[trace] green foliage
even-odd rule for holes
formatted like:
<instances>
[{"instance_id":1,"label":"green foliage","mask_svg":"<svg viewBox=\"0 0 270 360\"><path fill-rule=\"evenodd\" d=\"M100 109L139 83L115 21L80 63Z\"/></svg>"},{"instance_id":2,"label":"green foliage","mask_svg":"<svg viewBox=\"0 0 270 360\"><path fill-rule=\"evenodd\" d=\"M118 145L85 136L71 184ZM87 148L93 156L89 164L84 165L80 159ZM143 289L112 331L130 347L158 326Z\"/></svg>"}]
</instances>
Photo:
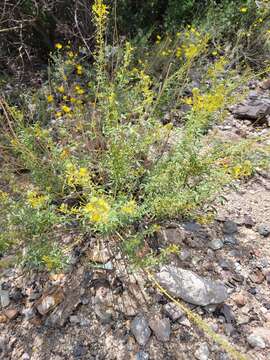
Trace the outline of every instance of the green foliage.
<instances>
[{"instance_id":1,"label":"green foliage","mask_svg":"<svg viewBox=\"0 0 270 360\"><path fill-rule=\"evenodd\" d=\"M252 176L254 162L266 158L262 150L258 151L255 142L244 141L238 144L211 137L208 132L214 124L223 120L226 115L226 109L235 99L235 93L245 90L245 82L252 76L250 71L241 66L242 78L237 68L230 66L230 55L223 51L221 42L213 49L214 37L208 30L189 25L174 35L164 36L158 35L154 44L145 45L143 51L128 41L113 47L108 45L105 40L106 28L109 17L109 9L102 0L96 0L93 7L93 22L96 27L96 48L93 53L94 62L89 65L83 47L78 51L69 43L56 43L50 66L50 75L47 83L38 91L24 95L21 100L22 107L6 107L10 130L7 134L5 142L9 141L9 149L22 169L27 170L27 183L24 188L9 196L3 195L6 199L3 212L3 225L5 239L1 240L3 251L15 242L26 246L26 264L45 266L48 270L62 267L61 237L68 224L74 224L82 233L115 234L123 239L123 249L135 263L148 266L164 260L174 249L163 249L158 258L151 252L141 260L139 254L145 247L144 238L151 235L146 232L136 233L136 224L147 224L149 231L153 229L151 225L161 220L197 215L198 209L212 198L225 185L236 179ZM184 107L188 108L183 117L183 127L177 128L171 124L163 125L161 120L170 109L178 109ZM191 87L192 75L196 68L201 69L200 88ZM192 7L193 1L182 3L184 12Z\"/></svg>"}]
</instances>

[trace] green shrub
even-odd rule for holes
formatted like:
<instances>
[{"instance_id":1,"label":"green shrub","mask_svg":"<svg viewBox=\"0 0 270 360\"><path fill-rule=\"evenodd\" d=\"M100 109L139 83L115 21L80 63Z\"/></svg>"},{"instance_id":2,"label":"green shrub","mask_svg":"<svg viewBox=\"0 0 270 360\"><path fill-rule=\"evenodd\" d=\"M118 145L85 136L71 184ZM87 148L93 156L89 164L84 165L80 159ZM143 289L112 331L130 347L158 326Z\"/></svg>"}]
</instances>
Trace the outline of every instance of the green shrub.
<instances>
[{"instance_id":1,"label":"green shrub","mask_svg":"<svg viewBox=\"0 0 270 360\"><path fill-rule=\"evenodd\" d=\"M76 52L69 43L57 43L52 59L49 81L37 94L25 94L27 106L21 108L7 107L11 123L11 130L9 134L10 147L21 167L28 170L28 184L15 199L11 193L7 215L9 220L4 225L8 240L4 243L12 243L10 234L15 231L21 233L20 241L25 243L28 249L26 256L32 260L27 263L46 265L49 270L60 267L59 243L56 250L46 256L47 246L36 247L36 238L38 244L56 244L67 225L72 224L83 233L114 234L126 240L124 247L130 257L137 259L137 254L144 245L142 240L136 233L136 224L152 225L164 219L198 216L198 208L208 201L227 183L252 174L253 154L257 154L256 162L267 159L267 153L263 148L258 152L255 141L246 141L236 144L219 140L208 136L208 131L214 123L221 122L226 115L226 109L235 99L235 94L252 75L247 70L241 78L236 70L229 67L229 59L221 54L220 48L213 54L211 34L190 26L175 35L173 39L159 36L153 46L149 46L143 57L139 59L135 46L129 42L117 46L112 53L105 40L106 25L109 17L109 10L102 0L96 0L93 7L93 20L96 27L96 47L93 66L88 64L82 52ZM161 119L170 108L176 109L184 105L189 108L184 117L183 128L174 128L171 123L163 126ZM188 97L185 91L190 85L192 70L201 67L200 89L192 88ZM165 69L161 78L153 59L162 57ZM154 264L155 260L151 256L145 264ZM29 112L29 102L33 102L32 111Z\"/></svg>"}]
</instances>

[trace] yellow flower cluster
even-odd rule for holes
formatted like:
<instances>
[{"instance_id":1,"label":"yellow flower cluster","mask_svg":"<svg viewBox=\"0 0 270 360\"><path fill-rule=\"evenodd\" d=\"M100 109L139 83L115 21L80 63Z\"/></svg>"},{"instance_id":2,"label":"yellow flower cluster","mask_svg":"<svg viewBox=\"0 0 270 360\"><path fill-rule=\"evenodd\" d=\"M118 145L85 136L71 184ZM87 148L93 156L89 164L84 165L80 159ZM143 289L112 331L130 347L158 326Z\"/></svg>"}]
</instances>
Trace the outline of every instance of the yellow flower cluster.
<instances>
[{"instance_id":1,"label":"yellow flower cluster","mask_svg":"<svg viewBox=\"0 0 270 360\"><path fill-rule=\"evenodd\" d=\"M28 205L29 205L33 208L40 208L44 206L48 200L48 196L44 195L40 195L35 191L31 190L27 192L27 201Z\"/></svg>"},{"instance_id":2,"label":"yellow flower cluster","mask_svg":"<svg viewBox=\"0 0 270 360\"><path fill-rule=\"evenodd\" d=\"M83 210L84 214L88 217L91 222L98 223L106 223L108 220L108 218L110 210L110 206L106 200L104 198L100 197L94 197L84 206Z\"/></svg>"},{"instance_id":3,"label":"yellow flower cluster","mask_svg":"<svg viewBox=\"0 0 270 360\"><path fill-rule=\"evenodd\" d=\"M99 22L102 22L107 19L106 18L109 13L108 8L108 6L104 4L103 0L95 0L95 1L92 7L92 10L96 18Z\"/></svg>"},{"instance_id":4,"label":"yellow flower cluster","mask_svg":"<svg viewBox=\"0 0 270 360\"><path fill-rule=\"evenodd\" d=\"M209 113L212 113L218 110L223 107L225 100L226 93L225 89L223 85L219 85L215 90L214 93L200 94L199 88L195 88L192 90L193 96L194 97L186 99L185 101L188 105L192 105L193 110L197 112L201 112L201 111Z\"/></svg>"},{"instance_id":5,"label":"yellow flower cluster","mask_svg":"<svg viewBox=\"0 0 270 360\"><path fill-rule=\"evenodd\" d=\"M252 164L250 161L247 160L242 163L242 164L237 165L231 169L233 170L231 171L234 178L237 179L245 177L247 177L251 176L253 171Z\"/></svg>"},{"instance_id":6,"label":"yellow flower cluster","mask_svg":"<svg viewBox=\"0 0 270 360\"><path fill-rule=\"evenodd\" d=\"M65 172L67 185L71 187L78 185L83 186L89 186L91 181L91 177L88 169L84 167L77 168L73 163L68 162L66 166L66 170Z\"/></svg>"},{"instance_id":7,"label":"yellow flower cluster","mask_svg":"<svg viewBox=\"0 0 270 360\"><path fill-rule=\"evenodd\" d=\"M133 200L131 200L126 203L126 204L121 207L121 212L126 215L134 215L136 211L137 207L137 205L135 201Z\"/></svg>"},{"instance_id":8,"label":"yellow flower cluster","mask_svg":"<svg viewBox=\"0 0 270 360\"><path fill-rule=\"evenodd\" d=\"M0 190L0 203L3 204L7 203L9 199L9 197L8 193L5 192Z\"/></svg>"}]
</instances>

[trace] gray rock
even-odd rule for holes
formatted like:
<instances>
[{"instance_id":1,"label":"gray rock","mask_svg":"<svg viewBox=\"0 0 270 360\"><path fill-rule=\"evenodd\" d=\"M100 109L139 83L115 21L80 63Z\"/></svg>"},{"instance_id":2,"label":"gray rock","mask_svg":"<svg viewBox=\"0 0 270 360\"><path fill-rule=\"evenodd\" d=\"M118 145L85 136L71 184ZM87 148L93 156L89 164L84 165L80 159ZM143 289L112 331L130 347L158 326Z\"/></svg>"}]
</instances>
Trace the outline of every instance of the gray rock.
<instances>
[{"instance_id":1,"label":"gray rock","mask_svg":"<svg viewBox=\"0 0 270 360\"><path fill-rule=\"evenodd\" d=\"M251 347L255 347L263 349L267 346L266 345L264 339L262 337L255 334L251 334L247 337L247 341Z\"/></svg>"},{"instance_id":2,"label":"gray rock","mask_svg":"<svg viewBox=\"0 0 270 360\"><path fill-rule=\"evenodd\" d=\"M235 236L233 235L225 235L224 238L224 244L233 245L237 245L237 240Z\"/></svg>"},{"instance_id":3,"label":"gray rock","mask_svg":"<svg viewBox=\"0 0 270 360\"><path fill-rule=\"evenodd\" d=\"M209 358L210 351L209 350L207 343L202 343L196 351L195 354L195 358L199 360L208 360Z\"/></svg>"},{"instance_id":4,"label":"gray rock","mask_svg":"<svg viewBox=\"0 0 270 360\"><path fill-rule=\"evenodd\" d=\"M70 323L75 324L81 323L80 322L80 318L76 315L71 315L69 318Z\"/></svg>"},{"instance_id":5,"label":"gray rock","mask_svg":"<svg viewBox=\"0 0 270 360\"><path fill-rule=\"evenodd\" d=\"M131 323L131 331L139 345L144 346L145 346L149 339L151 335L151 331L148 325L147 321L144 316L140 315L139 315L135 317Z\"/></svg>"},{"instance_id":6,"label":"gray rock","mask_svg":"<svg viewBox=\"0 0 270 360\"><path fill-rule=\"evenodd\" d=\"M149 321L150 328L152 329L158 341L165 342L169 341L171 332L171 328L169 319L167 318L161 319L157 318Z\"/></svg>"},{"instance_id":7,"label":"gray rock","mask_svg":"<svg viewBox=\"0 0 270 360\"><path fill-rule=\"evenodd\" d=\"M164 310L165 314L169 316L169 318L173 321L175 321L179 319L183 316L185 315L183 311L174 303L172 302L170 302L164 305Z\"/></svg>"},{"instance_id":8,"label":"gray rock","mask_svg":"<svg viewBox=\"0 0 270 360\"><path fill-rule=\"evenodd\" d=\"M25 318L27 321L33 318L36 314L35 309L33 308L26 308L22 310L22 314L26 317Z\"/></svg>"},{"instance_id":9,"label":"gray rock","mask_svg":"<svg viewBox=\"0 0 270 360\"><path fill-rule=\"evenodd\" d=\"M148 360L149 358L149 354L143 351L139 351L136 355L135 360Z\"/></svg>"},{"instance_id":10,"label":"gray rock","mask_svg":"<svg viewBox=\"0 0 270 360\"><path fill-rule=\"evenodd\" d=\"M1 290L0 288L0 299L2 308L4 308L8 306L9 306L10 303L9 292L5 290Z\"/></svg>"},{"instance_id":11,"label":"gray rock","mask_svg":"<svg viewBox=\"0 0 270 360\"><path fill-rule=\"evenodd\" d=\"M178 256L181 261L185 261L189 259L191 257L191 253L190 250L186 249L182 249L179 255Z\"/></svg>"},{"instance_id":12,"label":"gray rock","mask_svg":"<svg viewBox=\"0 0 270 360\"><path fill-rule=\"evenodd\" d=\"M203 278L191 271L178 268L171 266L165 266L161 268L161 271L157 275L157 279L161 285L170 292L173 296L178 297L185 301L195 305L200 305L205 306L211 304L218 304L222 303L227 299L228 295L227 289L223 284L213 281L209 279Z\"/></svg>"},{"instance_id":13,"label":"gray rock","mask_svg":"<svg viewBox=\"0 0 270 360\"><path fill-rule=\"evenodd\" d=\"M214 250L218 250L222 248L224 244L222 240L220 239L214 239L209 243L209 247L213 250L216 251Z\"/></svg>"},{"instance_id":14,"label":"gray rock","mask_svg":"<svg viewBox=\"0 0 270 360\"><path fill-rule=\"evenodd\" d=\"M219 360L230 360L229 354L228 356L226 353L220 353L218 359Z\"/></svg>"},{"instance_id":15,"label":"gray rock","mask_svg":"<svg viewBox=\"0 0 270 360\"><path fill-rule=\"evenodd\" d=\"M240 104L236 106L233 110L233 114L236 118L241 119L246 119L254 121L257 120L266 118L270 113L270 103L269 99L261 97L259 98L255 96L251 97L246 104Z\"/></svg>"},{"instance_id":16,"label":"gray rock","mask_svg":"<svg viewBox=\"0 0 270 360\"><path fill-rule=\"evenodd\" d=\"M258 230L257 228L259 234L264 237L268 237L270 234L270 225L266 224L260 224L262 225L258 226Z\"/></svg>"},{"instance_id":17,"label":"gray rock","mask_svg":"<svg viewBox=\"0 0 270 360\"><path fill-rule=\"evenodd\" d=\"M30 360L30 355L28 353L24 353L21 358L21 360Z\"/></svg>"},{"instance_id":18,"label":"gray rock","mask_svg":"<svg viewBox=\"0 0 270 360\"><path fill-rule=\"evenodd\" d=\"M223 226L223 230L224 234L229 235L230 235L234 234L238 232L238 228L237 224L234 221L228 220L224 222Z\"/></svg>"}]
</instances>

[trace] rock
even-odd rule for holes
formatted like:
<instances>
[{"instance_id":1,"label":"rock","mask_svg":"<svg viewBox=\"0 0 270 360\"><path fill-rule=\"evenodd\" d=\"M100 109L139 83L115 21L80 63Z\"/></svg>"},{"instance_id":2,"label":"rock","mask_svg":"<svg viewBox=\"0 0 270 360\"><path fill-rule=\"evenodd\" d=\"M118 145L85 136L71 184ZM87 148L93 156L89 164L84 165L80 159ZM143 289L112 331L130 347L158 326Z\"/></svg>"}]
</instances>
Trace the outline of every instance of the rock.
<instances>
[{"instance_id":1,"label":"rock","mask_svg":"<svg viewBox=\"0 0 270 360\"><path fill-rule=\"evenodd\" d=\"M168 318L158 319L160 318L150 319L149 324L150 328L152 329L158 341L165 342L169 341L171 332L171 328L169 319Z\"/></svg>"},{"instance_id":2,"label":"rock","mask_svg":"<svg viewBox=\"0 0 270 360\"><path fill-rule=\"evenodd\" d=\"M76 315L71 315L69 318L70 323L75 324L81 323L80 322L80 318Z\"/></svg>"},{"instance_id":3,"label":"rock","mask_svg":"<svg viewBox=\"0 0 270 360\"><path fill-rule=\"evenodd\" d=\"M249 275L249 279L253 282L257 284L261 284L264 281L265 277L263 273L258 269L256 269Z\"/></svg>"},{"instance_id":4,"label":"rock","mask_svg":"<svg viewBox=\"0 0 270 360\"><path fill-rule=\"evenodd\" d=\"M209 279L203 278L191 271L178 268L171 266L165 266L161 268L161 271L157 275L157 280L159 281L160 285L170 292L173 296L178 297L185 301L195 305L200 305L205 306L211 304L218 304L222 303L227 299L228 295L227 289L223 284L213 281Z\"/></svg>"},{"instance_id":5,"label":"rock","mask_svg":"<svg viewBox=\"0 0 270 360\"><path fill-rule=\"evenodd\" d=\"M98 303L94 305L94 311L97 316L98 317L102 324L109 324L112 320L112 313L108 311L107 310L105 305L103 304Z\"/></svg>"},{"instance_id":6,"label":"rock","mask_svg":"<svg viewBox=\"0 0 270 360\"><path fill-rule=\"evenodd\" d=\"M73 349L73 354L75 358L80 358L84 357L85 354L86 356L87 350L86 346L82 345L84 344L76 344Z\"/></svg>"},{"instance_id":7,"label":"rock","mask_svg":"<svg viewBox=\"0 0 270 360\"><path fill-rule=\"evenodd\" d=\"M178 323L186 327L190 328L192 325L188 318L184 316L185 317L180 317L182 318L178 319Z\"/></svg>"},{"instance_id":8,"label":"rock","mask_svg":"<svg viewBox=\"0 0 270 360\"><path fill-rule=\"evenodd\" d=\"M251 347L259 348L264 349L266 346L265 342L263 338L259 336L254 335L256 334L251 334L247 337L247 341Z\"/></svg>"},{"instance_id":9,"label":"rock","mask_svg":"<svg viewBox=\"0 0 270 360\"><path fill-rule=\"evenodd\" d=\"M189 259L191 257L191 253L190 250L186 249L181 249L180 254L178 256L181 261L185 261Z\"/></svg>"},{"instance_id":10,"label":"rock","mask_svg":"<svg viewBox=\"0 0 270 360\"><path fill-rule=\"evenodd\" d=\"M54 309L49 316L46 321L46 325L48 325L54 327L62 327L67 321L69 317L75 310L80 303L80 297L81 299L80 290L80 286L76 287L72 287L67 291L66 292L65 297L59 306Z\"/></svg>"},{"instance_id":11,"label":"rock","mask_svg":"<svg viewBox=\"0 0 270 360\"><path fill-rule=\"evenodd\" d=\"M138 311L138 307L136 301L129 295L128 291L124 291L122 295L118 297L118 307L117 305L118 311L119 311L123 313L127 316L134 316L136 315Z\"/></svg>"},{"instance_id":12,"label":"rock","mask_svg":"<svg viewBox=\"0 0 270 360\"><path fill-rule=\"evenodd\" d=\"M233 298L233 299L236 304L236 305L241 307L245 305L246 305L247 301L247 297L242 294L243 293L240 293L236 294Z\"/></svg>"},{"instance_id":13,"label":"rock","mask_svg":"<svg viewBox=\"0 0 270 360\"><path fill-rule=\"evenodd\" d=\"M234 266L233 262L225 259L220 259L219 262L219 266L224 270L231 270L235 267Z\"/></svg>"},{"instance_id":14,"label":"rock","mask_svg":"<svg viewBox=\"0 0 270 360\"><path fill-rule=\"evenodd\" d=\"M260 227L259 225L257 230L260 235L264 237L268 237L270 234L270 225L266 224L261 224Z\"/></svg>"},{"instance_id":15,"label":"rock","mask_svg":"<svg viewBox=\"0 0 270 360\"><path fill-rule=\"evenodd\" d=\"M30 360L30 355L28 353L24 353L21 358L21 360Z\"/></svg>"},{"instance_id":16,"label":"rock","mask_svg":"<svg viewBox=\"0 0 270 360\"><path fill-rule=\"evenodd\" d=\"M101 248L101 249L97 246L88 251L87 256L92 262L100 263L104 264L108 262L109 261L111 256L110 255L109 250L106 248Z\"/></svg>"},{"instance_id":17,"label":"rock","mask_svg":"<svg viewBox=\"0 0 270 360\"><path fill-rule=\"evenodd\" d=\"M234 221L228 220L224 222L223 227L223 233L227 235L231 235L236 233L238 232L238 228L237 224Z\"/></svg>"},{"instance_id":18,"label":"rock","mask_svg":"<svg viewBox=\"0 0 270 360\"><path fill-rule=\"evenodd\" d=\"M202 230L202 226L199 224L195 222L187 222L183 224L183 226L186 231L193 232L197 232Z\"/></svg>"},{"instance_id":19,"label":"rock","mask_svg":"<svg viewBox=\"0 0 270 360\"><path fill-rule=\"evenodd\" d=\"M245 120L246 119L254 121L262 119L265 119L270 113L270 100L264 97L260 97L260 98L254 94L248 101L246 104L240 104L233 108L233 114L236 118Z\"/></svg>"},{"instance_id":20,"label":"rock","mask_svg":"<svg viewBox=\"0 0 270 360\"><path fill-rule=\"evenodd\" d=\"M64 296L63 291L62 289L57 289L50 293L45 293L36 303L36 307L38 311L41 315L45 315L53 309L64 300Z\"/></svg>"},{"instance_id":21,"label":"rock","mask_svg":"<svg viewBox=\"0 0 270 360\"><path fill-rule=\"evenodd\" d=\"M226 335L231 336L235 330L235 329L231 323L225 323L224 326L224 330L226 334Z\"/></svg>"},{"instance_id":22,"label":"rock","mask_svg":"<svg viewBox=\"0 0 270 360\"><path fill-rule=\"evenodd\" d=\"M135 359L136 360L149 360L149 354L143 351L140 351L136 354Z\"/></svg>"},{"instance_id":23,"label":"rock","mask_svg":"<svg viewBox=\"0 0 270 360\"><path fill-rule=\"evenodd\" d=\"M144 316L140 315L139 315L135 317L131 323L131 331L139 345L144 346L145 346L149 339L151 335L151 331L148 325L147 321Z\"/></svg>"},{"instance_id":24,"label":"rock","mask_svg":"<svg viewBox=\"0 0 270 360\"><path fill-rule=\"evenodd\" d=\"M5 290L0 289L0 299L1 307L4 308L8 306L9 306L10 303L9 292Z\"/></svg>"},{"instance_id":25,"label":"rock","mask_svg":"<svg viewBox=\"0 0 270 360\"><path fill-rule=\"evenodd\" d=\"M249 316L248 315L240 314L237 319L237 324L240 325L248 324L250 320Z\"/></svg>"},{"instance_id":26,"label":"rock","mask_svg":"<svg viewBox=\"0 0 270 360\"><path fill-rule=\"evenodd\" d=\"M267 79L263 81L259 84L259 86L262 90L266 90L270 89L270 79Z\"/></svg>"},{"instance_id":27,"label":"rock","mask_svg":"<svg viewBox=\"0 0 270 360\"><path fill-rule=\"evenodd\" d=\"M5 315L6 314L0 313L0 325L2 323L6 323L8 319Z\"/></svg>"},{"instance_id":28,"label":"rock","mask_svg":"<svg viewBox=\"0 0 270 360\"><path fill-rule=\"evenodd\" d=\"M8 309L4 311L5 316L10 320L14 320L18 315L19 313L17 309Z\"/></svg>"},{"instance_id":29,"label":"rock","mask_svg":"<svg viewBox=\"0 0 270 360\"><path fill-rule=\"evenodd\" d=\"M208 360L209 358L210 353L209 348L207 344L208 343L202 343L196 351L194 355L197 360Z\"/></svg>"},{"instance_id":30,"label":"rock","mask_svg":"<svg viewBox=\"0 0 270 360\"><path fill-rule=\"evenodd\" d=\"M251 346L263 348L266 347L270 347L270 328L262 327L258 327L254 329L253 329L252 333L248 336L247 340ZM264 347L263 347L263 343L264 343Z\"/></svg>"},{"instance_id":31,"label":"rock","mask_svg":"<svg viewBox=\"0 0 270 360\"><path fill-rule=\"evenodd\" d=\"M34 309L35 308L26 308L22 310L22 314L26 317L24 318L29 321L31 319L35 317L36 313Z\"/></svg>"},{"instance_id":32,"label":"rock","mask_svg":"<svg viewBox=\"0 0 270 360\"><path fill-rule=\"evenodd\" d=\"M175 321L179 319L183 316L185 315L183 311L177 306L178 305L172 302L170 302L165 305L164 306L164 310L165 314L169 316L169 318L173 321Z\"/></svg>"},{"instance_id":33,"label":"rock","mask_svg":"<svg viewBox=\"0 0 270 360\"><path fill-rule=\"evenodd\" d=\"M224 244L222 240L220 239L214 239L207 245L213 250L218 250L222 248Z\"/></svg>"},{"instance_id":34,"label":"rock","mask_svg":"<svg viewBox=\"0 0 270 360\"><path fill-rule=\"evenodd\" d=\"M224 244L232 245L236 245L237 244L237 240L235 236L233 235L225 235L224 238Z\"/></svg>"},{"instance_id":35,"label":"rock","mask_svg":"<svg viewBox=\"0 0 270 360\"><path fill-rule=\"evenodd\" d=\"M255 225L255 221L253 220L251 216L247 215L245 215L244 218L243 223L246 227L251 228Z\"/></svg>"}]
</instances>

